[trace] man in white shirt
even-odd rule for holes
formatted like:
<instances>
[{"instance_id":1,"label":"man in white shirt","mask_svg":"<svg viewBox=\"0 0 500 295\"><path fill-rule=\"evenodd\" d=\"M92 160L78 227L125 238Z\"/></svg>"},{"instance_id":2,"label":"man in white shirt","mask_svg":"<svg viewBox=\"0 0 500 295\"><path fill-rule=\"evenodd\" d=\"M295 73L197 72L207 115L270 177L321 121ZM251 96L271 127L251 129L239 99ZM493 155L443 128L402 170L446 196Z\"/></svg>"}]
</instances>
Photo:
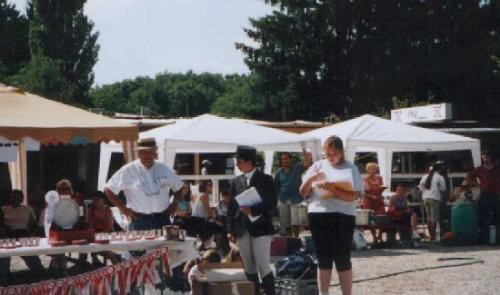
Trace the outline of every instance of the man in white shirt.
<instances>
[{"instance_id":1,"label":"man in white shirt","mask_svg":"<svg viewBox=\"0 0 500 295\"><path fill-rule=\"evenodd\" d=\"M170 223L169 217L175 210L177 201L181 198L183 183L174 171L161 162L155 161L157 157L157 146L154 138L139 139L137 151L139 159L127 164L117 171L106 184L104 190L106 195L113 204L118 207L121 213L130 219L130 230L144 230L157 229ZM123 203L118 196L120 190L124 192L126 199L126 204ZM174 197L171 202L170 191L174 192Z\"/></svg>"}]
</instances>

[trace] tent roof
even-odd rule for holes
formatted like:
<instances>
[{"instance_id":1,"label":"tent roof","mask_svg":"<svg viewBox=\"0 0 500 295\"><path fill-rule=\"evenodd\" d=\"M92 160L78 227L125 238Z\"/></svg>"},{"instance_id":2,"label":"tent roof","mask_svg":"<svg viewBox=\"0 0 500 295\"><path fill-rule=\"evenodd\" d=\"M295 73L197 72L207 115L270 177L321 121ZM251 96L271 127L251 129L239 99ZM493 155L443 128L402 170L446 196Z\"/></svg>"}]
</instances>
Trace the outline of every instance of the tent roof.
<instances>
[{"instance_id":1,"label":"tent roof","mask_svg":"<svg viewBox=\"0 0 500 295\"><path fill-rule=\"evenodd\" d=\"M0 135L11 140L17 140L24 137L30 137L45 144L50 143L67 143L76 138L84 138L89 141L93 142L114 140L118 141L125 140L135 140L138 136L138 127L131 124L126 124L114 119L109 118L58 102L41 97L21 90L16 88L0 84Z\"/></svg>"},{"instance_id":2,"label":"tent roof","mask_svg":"<svg viewBox=\"0 0 500 295\"><path fill-rule=\"evenodd\" d=\"M331 135L339 136L344 142L363 142L392 144L396 144L400 145L405 144L432 145L432 144L469 143L477 142L477 139L442 132L425 128L417 127L395 122L370 115L364 115L359 117L305 133L305 135L312 136L321 139L322 142Z\"/></svg>"},{"instance_id":3,"label":"tent roof","mask_svg":"<svg viewBox=\"0 0 500 295\"><path fill-rule=\"evenodd\" d=\"M228 119L212 115L206 114L187 120L179 120L175 124L159 127L146 132L141 133L140 137L154 137L160 141L166 140L167 148L169 145L179 149L187 149L224 150L234 149L238 145L246 145L253 146L261 150L274 150L278 151L286 149L295 148L299 150L306 145L317 142L317 139L310 137L291 133L277 129L259 126L254 124L232 119Z\"/></svg>"}]
</instances>

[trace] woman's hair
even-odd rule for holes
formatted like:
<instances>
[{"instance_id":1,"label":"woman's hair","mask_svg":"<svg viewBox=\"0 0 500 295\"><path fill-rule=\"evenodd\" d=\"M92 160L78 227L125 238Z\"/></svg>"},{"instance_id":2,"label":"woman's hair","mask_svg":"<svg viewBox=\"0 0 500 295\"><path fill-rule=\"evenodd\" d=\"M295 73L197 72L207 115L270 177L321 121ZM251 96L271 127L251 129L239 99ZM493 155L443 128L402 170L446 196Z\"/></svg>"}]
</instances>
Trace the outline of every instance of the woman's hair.
<instances>
[{"instance_id":1,"label":"woman's hair","mask_svg":"<svg viewBox=\"0 0 500 295\"><path fill-rule=\"evenodd\" d=\"M221 261L221 255L215 250L212 249L207 251L203 254L202 259L205 260L210 263L220 263Z\"/></svg>"},{"instance_id":2,"label":"woman's hair","mask_svg":"<svg viewBox=\"0 0 500 295\"><path fill-rule=\"evenodd\" d=\"M68 189L73 193L73 191L71 183L68 179L63 179L58 182L57 181L56 187L56 191L58 191Z\"/></svg>"},{"instance_id":3,"label":"woman's hair","mask_svg":"<svg viewBox=\"0 0 500 295\"><path fill-rule=\"evenodd\" d=\"M184 187L184 186L187 187L188 191L188 193L184 196L184 200L187 201L191 201L191 197L192 193L191 190L191 186L189 182L188 181L184 181L184 185L183 188L181 188L181 191Z\"/></svg>"},{"instance_id":4,"label":"woman's hair","mask_svg":"<svg viewBox=\"0 0 500 295\"><path fill-rule=\"evenodd\" d=\"M208 186L212 184L212 181L210 180L204 180L200 182L199 187L199 191L200 193L204 193L208 191L207 190Z\"/></svg>"},{"instance_id":5,"label":"woman's hair","mask_svg":"<svg viewBox=\"0 0 500 295\"><path fill-rule=\"evenodd\" d=\"M22 191L18 189L13 189L10 194L10 198L9 203L12 203L9 205L17 205L21 203L23 201L24 195ZM16 204L12 204L13 200Z\"/></svg>"},{"instance_id":6,"label":"woman's hair","mask_svg":"<svg viewBox=\"0 0 500 295\"><path fill-rule=\"evenodd\" d=\"M107 198L105 194L101 191L97 190L98 191L93 192L91 196L94 198L97 198L107 200Z\"/></svg>"},{"instance_id":7,"label":"woman's hair","mask_svg":"<svg viewBox=\"0 0 500 295\"><path fill-rule=\"evenodd\" d=\"M431 170L429 172L427 176L426 182L425 182L424 186L426 189L430 189L433 177L436 172L441 173L441 170L445 168L445 164L443 161L439 160L432 164Z\"/></svg>"},{"instance_id":8,"label":"woman's hair","mask_svg":"<svg viewBox=\"0 0 500 295\"><path fill-rule=\"evenodd\" d=\"M368 170L372 168L373 167L374 167L378 168L378 164L374 162L370 162L366 164L365 168L368 173Z\"/></svg>"},{"instance_id":9,"label":"woman's hair","mask_svg":"<svg viewBox=\"0 0 500 295\"><path fill-rule=\"evenodd\" d=\"M334 135L327 138L324 143L324 147L328 147L343 151L344 151L342 139Z\"/></svg>"}]
</instances>

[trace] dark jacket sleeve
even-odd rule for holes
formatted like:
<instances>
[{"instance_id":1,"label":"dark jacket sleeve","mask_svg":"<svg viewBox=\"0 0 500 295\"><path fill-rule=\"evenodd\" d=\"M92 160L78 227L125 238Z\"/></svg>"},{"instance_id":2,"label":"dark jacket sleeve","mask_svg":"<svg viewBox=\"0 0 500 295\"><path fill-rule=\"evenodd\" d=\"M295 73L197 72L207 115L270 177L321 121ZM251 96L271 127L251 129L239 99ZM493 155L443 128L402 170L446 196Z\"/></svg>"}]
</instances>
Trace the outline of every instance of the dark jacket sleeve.
<instances>
[{"instance_id":1,"label":"dark jacket sleeve","mask_svg":"<svg viewBox=\"0 0 500 295\"><path fill-rule=\"evenodd\" d=\"M230 201L228 205L228 209L227 213L228 221L226 224L226 230L231 233L233 231L236 215L239 214L239 206L235 199L235 196L237 196L236 182L233 178L230 182L230 189L229 191Z\"/></svg>"},{"instance_id":2,"label":"dark jacket sleeve","mask_svg":"<svg viewBox=\"0 0 500 295\"><path fill-rule=\"evenodd\" d=\"M251 207L251 214L254 216L264 215L265 216L272 216L273 212L277 205L277 194L272 177L263 173L259 173L259 177L256 181L255 186L258 192L262 199L262 203L255 205Z\"/></svg>"}]
</instances>

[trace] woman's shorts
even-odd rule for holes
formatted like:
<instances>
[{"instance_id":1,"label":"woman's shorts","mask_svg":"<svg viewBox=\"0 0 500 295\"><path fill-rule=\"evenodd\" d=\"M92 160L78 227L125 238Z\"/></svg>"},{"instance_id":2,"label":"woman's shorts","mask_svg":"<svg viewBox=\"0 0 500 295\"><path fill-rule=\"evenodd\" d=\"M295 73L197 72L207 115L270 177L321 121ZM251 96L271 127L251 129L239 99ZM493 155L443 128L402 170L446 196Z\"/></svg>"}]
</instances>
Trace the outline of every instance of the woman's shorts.
<instances>
[{"instance_id":1,"label":"woman's shorts","mask_svg":"<svg viewBox=\"0 0 500 295\"><path fill-rule=\"evenodd\" d=\"M350 253L355 225L355 216L339 213L308 213L309 223L318 261L318 267L321 269L331 269L335 261L336 271L346 271L351 269Z\"/></svg>"},{"instance_id":2,"label":"woman's shorts","mask_svg":"<svg viewBox=\"0 0 500 295\"><path fill-rule=\"evenodd\" d=\"M440 213L440 202L436 200L432 199L424 199L424 203L425 211L427 222L435 223L439 221Z\"/></svg>"}]
</instances>

